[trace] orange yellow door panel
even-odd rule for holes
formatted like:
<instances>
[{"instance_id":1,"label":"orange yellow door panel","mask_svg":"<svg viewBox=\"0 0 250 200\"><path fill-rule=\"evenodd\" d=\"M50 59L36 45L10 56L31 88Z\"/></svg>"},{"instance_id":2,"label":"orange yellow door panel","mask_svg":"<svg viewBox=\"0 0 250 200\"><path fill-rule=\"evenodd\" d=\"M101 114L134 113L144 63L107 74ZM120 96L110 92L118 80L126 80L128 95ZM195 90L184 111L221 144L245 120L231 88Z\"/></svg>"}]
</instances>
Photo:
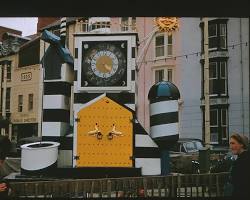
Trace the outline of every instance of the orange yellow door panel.
<instances>
[{"instance_id":1,"label":"orange yellow door panel","mask_svg":"<svg viewBox=\"0 0 250 200\"><path fill-rule=\"evenodd\" d=\"M133 125L132 121L133 117L132 112L123 107L107 97L103 97L103 98L79 111L78 115L77 132L77 155L79 158L77 161L77 167L132 167L133 163L131 158L133 155Z\"/></svg>"}]
</instances>

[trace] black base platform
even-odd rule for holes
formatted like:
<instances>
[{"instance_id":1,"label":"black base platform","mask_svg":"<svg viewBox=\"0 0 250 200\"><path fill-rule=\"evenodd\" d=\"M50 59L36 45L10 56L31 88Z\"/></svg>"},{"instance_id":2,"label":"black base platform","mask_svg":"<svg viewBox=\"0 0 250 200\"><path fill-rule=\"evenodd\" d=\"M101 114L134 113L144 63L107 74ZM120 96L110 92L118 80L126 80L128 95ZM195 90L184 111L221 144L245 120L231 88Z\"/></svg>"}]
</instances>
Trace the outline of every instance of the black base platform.
<instances>
[{"instance_id":1,"label":"black base platform","mask_svg":"<svg viewBox=\"0 0 250 200\"><path fill-rule=\"evenodd\" d=\"M30 178L34 177L45 178L51 178L62 179L60 178L69 179L88 179L105 178L109 178L130 177L136 177L141 176L141 168L124 168L112 167L108 168L100 167L82 167L80 168L54 168L49 170L41 171L31 171L21 170L21 175L19 175L19 178L26 178L24 177Z\"/></svg>"}]
</instances>

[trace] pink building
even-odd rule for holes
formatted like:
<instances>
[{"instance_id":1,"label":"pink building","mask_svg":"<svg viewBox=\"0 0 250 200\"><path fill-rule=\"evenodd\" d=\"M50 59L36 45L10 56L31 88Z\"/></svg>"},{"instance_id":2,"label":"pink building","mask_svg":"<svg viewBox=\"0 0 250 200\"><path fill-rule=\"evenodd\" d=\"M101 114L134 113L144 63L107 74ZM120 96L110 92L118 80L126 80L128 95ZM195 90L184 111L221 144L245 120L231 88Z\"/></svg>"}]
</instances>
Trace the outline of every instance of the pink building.
<instances>
[{"instance_id":1,"label":"pink building","mask_svg":"<svg viewBox=\"0 0 250 200\"><path fill-rule=\"evenodd\" d=\"M152 33L156 26L154 17L124 17L120 18L111 18L111 31L138 31L139 40L138 57L142 56L138 64L138 77L137 84L138 88L137 93L137 114L138 119L148 132L150 127L149 120L149 108L148 93L150 88L153 84L162 80L167 80L173 82L178 88L180 83L178 78L180 72L176 66L178 65L178 60L174 59L174 55L178 54L178 48L179 43L178 41L179 35L178 31L173 33L173 35L169 35L166 33L155 33L152 37ZM145 49L144 53L140 53Z\"/></svg>"}]
</instances>

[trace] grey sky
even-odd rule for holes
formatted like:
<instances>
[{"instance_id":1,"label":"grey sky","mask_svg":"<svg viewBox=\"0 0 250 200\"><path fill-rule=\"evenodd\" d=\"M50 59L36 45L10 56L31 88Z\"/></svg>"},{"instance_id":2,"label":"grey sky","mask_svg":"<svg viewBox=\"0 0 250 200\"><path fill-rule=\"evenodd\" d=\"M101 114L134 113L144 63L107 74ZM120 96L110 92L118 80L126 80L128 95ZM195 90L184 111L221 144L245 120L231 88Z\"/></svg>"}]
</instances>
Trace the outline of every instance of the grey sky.
<instances>
[{"instance_id":1,"label":"grey sky","mask_svg":"<svg viewBox=\"0 0 250 200\"><path fill-rule=\"evenodd\" d=\"M24 36L31 35L36 33L37 23L37 17L0 17L0 26L2 26L18 30L22 31L22 36Z\"/></svg>"}]
</instances>

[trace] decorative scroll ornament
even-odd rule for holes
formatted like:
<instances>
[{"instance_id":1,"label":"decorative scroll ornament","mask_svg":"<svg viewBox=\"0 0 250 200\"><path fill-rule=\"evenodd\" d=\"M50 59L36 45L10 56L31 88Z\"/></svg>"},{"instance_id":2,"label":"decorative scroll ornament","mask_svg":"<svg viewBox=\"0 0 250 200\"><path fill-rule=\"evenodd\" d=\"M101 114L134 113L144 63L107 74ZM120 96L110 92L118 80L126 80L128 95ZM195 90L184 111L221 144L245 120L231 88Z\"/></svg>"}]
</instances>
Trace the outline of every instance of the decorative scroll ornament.
<instances>
[{"instance_id":1,"label":"decorative scroll ornament","mask_svg":"<svg viewBox=\"0 0 250 200\"><path fill-rule=\"evenodd\" d=\"M12 40L6 40L1 43L0 44L0 56L6 56L13 52L16 53L19 51L20 46L20 42L16 39Z\"/></svg>"},{"instance_id":2,"label":"decorative scroll ornament","mask_svg":"<svg viewBox=\"0 0 250 200\"><path fill-rule=\"evenodd\" d=\"M158 28L160 32L168 32L170 34L179 28L179 24L178 19L177 17L156 17L155 22L158 27Z\"/></svg>"}]
</instances>

